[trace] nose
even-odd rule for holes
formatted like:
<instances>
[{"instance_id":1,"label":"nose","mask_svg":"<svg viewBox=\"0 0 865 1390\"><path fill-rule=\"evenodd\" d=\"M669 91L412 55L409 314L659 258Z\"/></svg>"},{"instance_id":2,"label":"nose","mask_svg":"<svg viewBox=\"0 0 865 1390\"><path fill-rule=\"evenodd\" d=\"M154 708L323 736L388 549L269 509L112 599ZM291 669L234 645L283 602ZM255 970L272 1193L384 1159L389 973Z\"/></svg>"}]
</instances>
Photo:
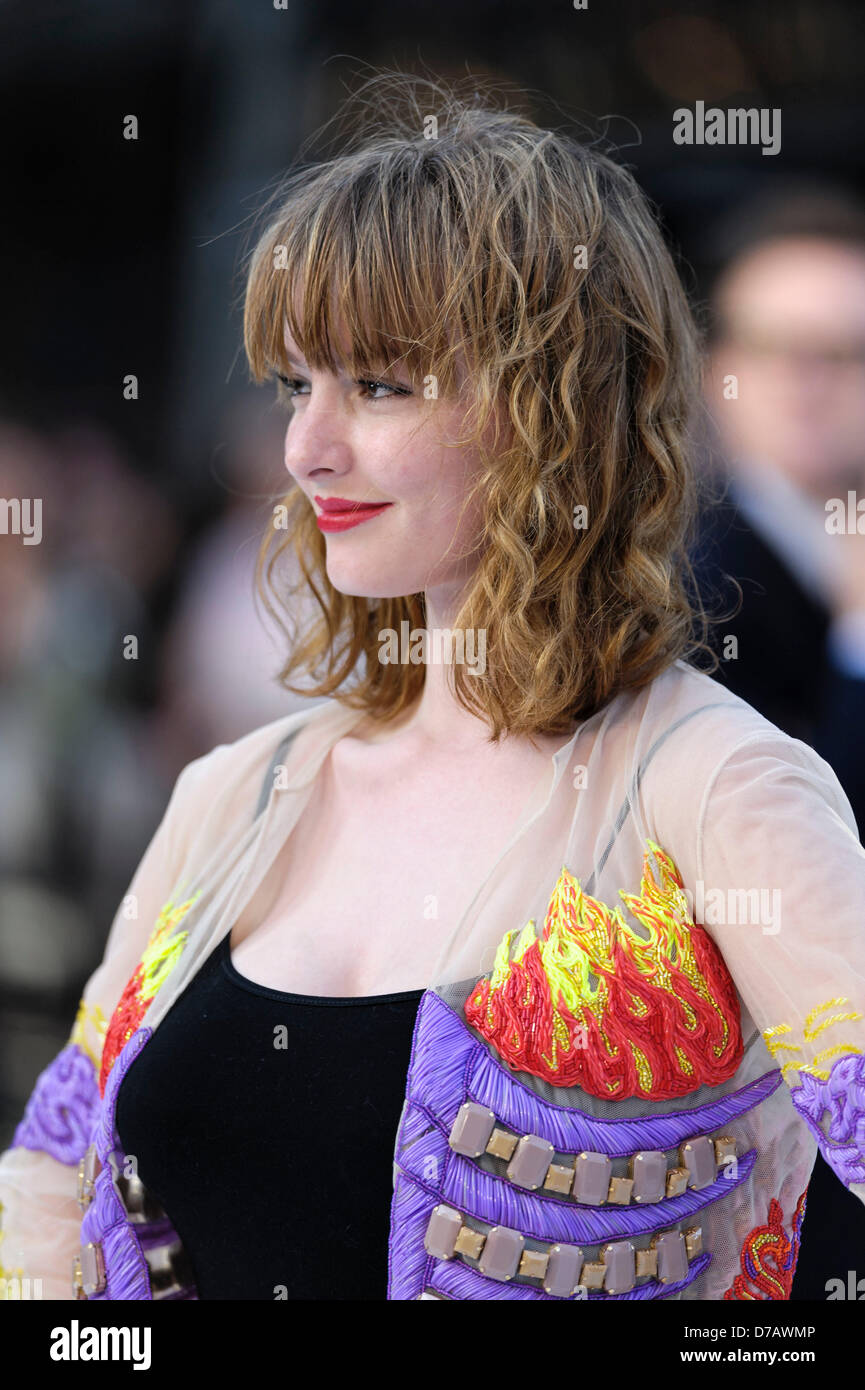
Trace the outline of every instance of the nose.
<instances>
[{"instance_id":1,"label":"nose","mask_svg":"<svg viewBox=\"0 0 865 1390\"><path fill-rule=\"evenodd\" d=\"M286 428L284 459L286 470L299 482L314 479L321 474L343 474L351 465L352 453L344 419L336 401L328 398L323 390L317 396L313 393L296 409Z\"/></svg>"}]
</instances>

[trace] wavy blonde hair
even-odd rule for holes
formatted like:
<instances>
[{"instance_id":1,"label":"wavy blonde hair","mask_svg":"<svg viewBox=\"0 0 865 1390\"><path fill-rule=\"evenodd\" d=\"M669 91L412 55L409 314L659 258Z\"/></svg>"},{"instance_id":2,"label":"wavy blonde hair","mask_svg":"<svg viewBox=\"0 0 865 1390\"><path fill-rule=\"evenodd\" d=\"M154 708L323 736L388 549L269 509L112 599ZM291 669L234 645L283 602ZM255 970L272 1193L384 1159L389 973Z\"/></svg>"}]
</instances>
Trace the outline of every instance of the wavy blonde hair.
<instances>
[{"instance_id":1,"label":"wavy blonde hair","mask_svg":"<svg viewBox=\"0 0 865 1390\"><path fill-rule=\"evenodd\" d=\"M455 85L399 73L378 73L362 85L339 114L353 133L334 157L294 168L264 208L266 224L245 264L244 342L252 376L259 383L280 371L291 374L282 337L286 325L313 369L343 367L355 377L403 363L416 383L435 376L440 398L453 398L467 379L469 401L465 439L477 448L483 465L465 503L482 497L482 553L452 628L486 632L486 671L469 676L459 663L449 667L457 700L488 723L492 735L566 733L623 689L642 687L677 658L705 651L706 620L688 556L699 508L690 430L699 400L700 341L683 286L646 197L629 171L599 150L502 107L472 79L470 97ZM255 569L257 593L291 638L279 679L287 689L314 697L329 695L382 721L394 718L421 693L424 666L380 663L378 631L425 625L423 594L371 599L340 594L327 579L325 541L306 496L294 485L282 499L287 526L268 528ZM292 630L298 586L278 593L273 568L288 545L295 550L301 579L321 613L304 631ZM334 339L337 323L348 330L342 356ZM576 530L577 507L586 507L587 527ZM299 671L307 684L287 683Z\"/></svg>"}]
</instances>

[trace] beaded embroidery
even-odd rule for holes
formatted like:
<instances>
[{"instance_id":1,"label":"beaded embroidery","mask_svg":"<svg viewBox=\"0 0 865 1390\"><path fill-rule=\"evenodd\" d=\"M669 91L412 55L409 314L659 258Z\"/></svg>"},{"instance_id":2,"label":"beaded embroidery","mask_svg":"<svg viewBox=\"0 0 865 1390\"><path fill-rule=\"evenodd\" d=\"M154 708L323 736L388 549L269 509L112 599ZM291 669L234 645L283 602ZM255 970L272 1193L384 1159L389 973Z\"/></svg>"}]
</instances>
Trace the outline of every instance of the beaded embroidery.
<instances>
[{"instance_id":1,"label":"beaded embroidery","mask_svg":"<svg viewBox=\"0 0 865 1390\"><path fill-rule=\"evenodd\" d=\"M820 1036L825 1030L842 1022L862 1020L863 1014L858 1011L835 1012L827 1018L819 1018L829 1009L839 1009L850 1002L846 997L836 997L816 1006L809 1013L804 1022L801 1036L804 1041L809 1041ZM790 1086L797 1084L786 1074L791 1070L812 1075L824 1081L829 1080L830 1070L823 1065L829 1058L845 1053L858 1053L862 1050L853 1044L842 1042L829 1045L818 1052L810 1063L803 1063L794 1057L782 1062L779 1068ZM790 1024L782 1023L762 1031L768 1049L774 1058L782 1051L801 1055L804 1049L801 1045L780 1040L794 1034Z\"/></svg>"},{"instance_id":2,"label":"beaded embroidery","mask_svg":"<svg viewBox=\"0 0 865 1390\"><path fill-rule=\"evenodd\" d=\"M797 1201L792 1226L792 1236L788 1237L782 1224L782 1209L775 1197L770 1200L767 1223L752 1229L745 1239L740 1256L741 1271L724 1294L724 1300L748 1300L752 1301L789 1300L799 1252L802 1224L806 1208L807 1186Z\"/></svg>"},{"instance_id":3,"label":"beaded embroidery","mask_svg":"<svg viewBox=\"0 0 865 1390\"><path fill-rule=\"evenodd\" d=\"M139 964L127 983L112 1016L106 1032L99 1078L100 1095L104 1096L107 1079L116 1058L138 1027L159 989L174 969L189 932L176 930L180 922L201 893L201 889L179 906L170 901L162 908Z\"/></svg>"},{"instance_id":4,"label":"beaded embroidery","mask_svg":"<svg viewBox=\"0 0 865 1390\"><path fill-rule=\"evenodd\" d=\"M98 1071L100 1063L100 1056L103 1049L107 1026L103 1011L98 1005L89 1005L83 997L79 1003L77 1014L66 1045L76 1045L92 1062L94 1070ZM97 1039L96 1050L89 1045L87 1037L87 1024L93 1029Z\"/></svg>"},{"instance_id":5,"label":"beaded embroidery","mask_svg":"<svg viewBox=\"0 0 865 1390\"><path fill-rule=\"evenodd\" d=\"M797 1036L790 1024L782 1023L763 1031L768 1050L779 1062L781 1072L789 1087L794 1107L808 1126L826 1161L845 1185L865 1181L865 1055L860 1047L847 1041L831 1042L838 1032L831 1032L826 1046L816 1053L810 1062L803 1061L804 1043L823 1037L827 1030L835 1030L839 1024L861 1020L862 1012L843 1008L850 1003L845 996L837 996L818 1005L808 1013L802 1028L801 1043L785 1040ZM784 1061L784 1053L794 1054Z\"/></svg>"},{"instance_id":6,"label":"beaded embroidery","mask_svg":"<svg viewBox=\"0 0 865 1390\"><path fill-rule=\"evenodd\" d=\"M477 982L464 1003L465 1020L488 1040L511 1066L562 1087L577 1085L590 1094L609 1100L637 1096L653 1100L670 1099L728 1079L737 1069L743 1053L738 996L719 950L706 931L691 919L681 877L672 859L653 840L646 841L661 870L657 883L646 852L639 896L620 891L620 897L648 934L641 935L625 921L622 912L584 894L578 882L564 866L551 898L540 938L530 920L519 936L511 959L510 952L515 931L506 932L499 946L491 976Z\"/></svg>"}]
</instances>

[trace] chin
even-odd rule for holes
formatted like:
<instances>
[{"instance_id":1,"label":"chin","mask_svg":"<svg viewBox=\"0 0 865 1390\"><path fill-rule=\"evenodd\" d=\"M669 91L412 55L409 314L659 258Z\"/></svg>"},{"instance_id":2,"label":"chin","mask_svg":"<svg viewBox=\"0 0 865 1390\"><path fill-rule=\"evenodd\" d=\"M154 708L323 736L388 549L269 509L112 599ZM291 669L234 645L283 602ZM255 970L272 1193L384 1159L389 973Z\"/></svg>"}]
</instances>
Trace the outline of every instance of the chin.
<instances>
[{"instance_id":1,"label":"chin","mask_svg":"<svg viewBox=\"0 0 865 1390\"><path fill-rule=\"evenodd\" d=\"M398 598L418 591L415 585L418 576L395 573L389 570L383 573L382 569L354 566L337 563L327 565L328 578L334 589L346 596L375 599Z\"/></svg>"}]
</instances>

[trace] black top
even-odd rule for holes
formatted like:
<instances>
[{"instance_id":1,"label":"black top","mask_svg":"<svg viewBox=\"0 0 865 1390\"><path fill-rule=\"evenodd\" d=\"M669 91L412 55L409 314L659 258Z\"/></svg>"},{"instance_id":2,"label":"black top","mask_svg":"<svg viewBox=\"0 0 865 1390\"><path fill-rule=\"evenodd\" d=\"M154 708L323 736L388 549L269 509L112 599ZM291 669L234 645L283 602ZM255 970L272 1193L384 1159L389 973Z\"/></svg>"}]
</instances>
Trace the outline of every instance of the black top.
<instances>
[{"instance_id":1,"label":"black top","mask_svg":"<svg viewBox=\"0 0 865 1390\"><path fill-rule=\"evenodd\" d=\"M199 1299L268 1300L283 1297L316 1300L385 1299L387 1284L387 1255L394 1149L410 1058L413 1027L422 990L352 998L319 997L280 992L247 980L232 965L228 933L176 1000L126 1074L117 1094L116 1125L124 1153L136 1156L138 1176L168 1214L192 1264Z\"/></svg>"}]
</instances>

